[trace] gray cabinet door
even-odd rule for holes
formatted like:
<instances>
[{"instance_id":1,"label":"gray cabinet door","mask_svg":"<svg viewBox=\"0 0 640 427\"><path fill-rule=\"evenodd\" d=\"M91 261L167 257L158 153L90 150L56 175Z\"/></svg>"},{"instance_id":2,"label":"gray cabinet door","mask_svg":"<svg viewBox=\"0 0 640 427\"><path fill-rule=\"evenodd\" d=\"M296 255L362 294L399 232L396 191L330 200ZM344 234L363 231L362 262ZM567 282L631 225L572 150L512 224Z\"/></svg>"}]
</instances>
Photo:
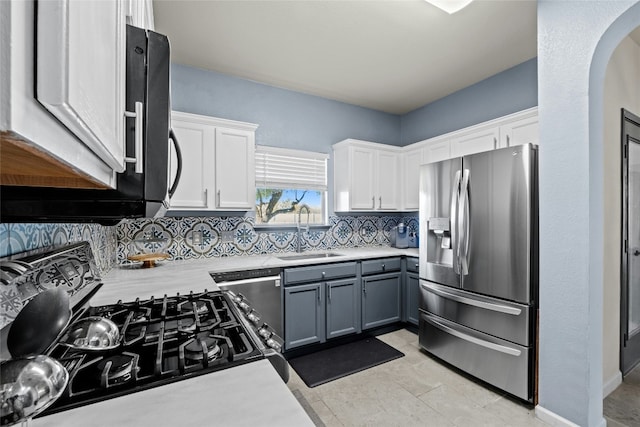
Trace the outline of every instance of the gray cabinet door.
<instances>
[{"instance_id":1,"label":"gray cabinet door","mask_svg":"<svg viewBox=\"0 0 640 427\"><path fill-rule=\"evenodd\" d=\"M399 321L401 317L401 275L399 272L386 274L370 276L362 278L362 328L363 330Z\"/></svg>"},{"instance_id":2,"label":"gray cabinet door","mask_svg":"<svg viewBox=\"0 0 640 427\"><path fill-rule=\"evenodd\" d=\"M407 322L417 325L419 324L419 306L420 292L419 275L415 273L406 273L406 304Z\"/></svg>"},{"instance_id":3,"label":"gray cabinet door","mask_svg":"<svg viewBox=\"0 0 640 427\"><path fill-rule=\"evenodd\" d=\"M285 295L285 348L290 349L308 344L325 342L324 282L306 285L294 286L288 287L284 289Z\"/></svg>"},{"instance_id":4,"label":"gray cabinet door","mask_svg":"<svg viewBox=\"0 0 640 427\"><path fill-rule=\"evenodd\" d=\"M326 337L329 339L353 333L357 333L361 332L360 311L360 287L357 278L326 282Z\"/></svg>"}]
</instances>

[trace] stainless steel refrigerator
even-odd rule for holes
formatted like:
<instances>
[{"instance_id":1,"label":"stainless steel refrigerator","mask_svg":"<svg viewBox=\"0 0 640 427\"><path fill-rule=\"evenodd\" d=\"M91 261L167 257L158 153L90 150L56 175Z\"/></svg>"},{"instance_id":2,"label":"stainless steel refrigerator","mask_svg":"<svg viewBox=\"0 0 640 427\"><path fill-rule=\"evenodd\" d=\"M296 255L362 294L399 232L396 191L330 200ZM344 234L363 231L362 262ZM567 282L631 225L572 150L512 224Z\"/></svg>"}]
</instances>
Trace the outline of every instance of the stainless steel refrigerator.
<instances>
[{"instance_id":1,"label":"stainless steel refrigerator","mask_svg":"<svg viewBox=\"0 0 640 427\"><path fill-rule=\"evenodd\" d=\"M419 343L424 350L452 365L523 400L534 402L535 385L538 285L537 146L526 144L423 165L420 172L420 302Z\"/></svg>"}]
</instances>

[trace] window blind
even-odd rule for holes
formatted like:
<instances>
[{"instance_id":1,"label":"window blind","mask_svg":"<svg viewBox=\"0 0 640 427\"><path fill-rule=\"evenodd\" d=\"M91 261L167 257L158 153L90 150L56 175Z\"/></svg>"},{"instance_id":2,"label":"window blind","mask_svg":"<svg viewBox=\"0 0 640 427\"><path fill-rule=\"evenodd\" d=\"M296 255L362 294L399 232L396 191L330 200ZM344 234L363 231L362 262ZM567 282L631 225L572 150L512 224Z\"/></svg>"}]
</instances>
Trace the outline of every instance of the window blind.
<instances>
[{"instance_id":1,"label":"window blind","mask_svg":"<svg viewBox=\"0 0 640 427\"><path fill-rule=\"evenodd\" d=\"M327 191L327 154L297 150L263 146L257 146L255 157L256 179L256 186L262 188L295 189L311 189L321 191Z\"/></svg>"}]
</instances>

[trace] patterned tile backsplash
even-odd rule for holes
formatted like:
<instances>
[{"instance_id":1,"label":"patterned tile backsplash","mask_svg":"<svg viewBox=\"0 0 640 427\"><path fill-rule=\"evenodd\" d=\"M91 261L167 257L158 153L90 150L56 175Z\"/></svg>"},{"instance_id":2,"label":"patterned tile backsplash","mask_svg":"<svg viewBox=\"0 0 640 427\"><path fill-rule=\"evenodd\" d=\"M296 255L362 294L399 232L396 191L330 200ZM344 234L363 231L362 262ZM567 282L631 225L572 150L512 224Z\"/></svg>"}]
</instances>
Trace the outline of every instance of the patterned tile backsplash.
<instances>
[{"instance_id":1,"label":"patterned tile backsplash","mask_svg":"<svg viewBox=\"0 0 640 427\"><path fill-rule=\"evenodd\" d=\"M168 253L171 260L183 260L203 258L292 252L296 251L298 235L296 230L283 228L270 230L264 227L254 228L254 217L167 217L154 219L124 220L117 225L117 264L128 263L127 257L138 253L159 251ZM418 216L405 217L401 216L330 216L328 227L314 228L302 233L301 246L303 250L322 250L368 246L388 246L390 229L401 222L405 223L410 231L418 232Z\"/></svg>"},{"instance_id":2,"label":"patterned tile backsplash","mask_svg":"<svg viewBox=\"0 0 640 427\"><path fill-rule=\"evenodd\" d=\"M115 226L109 227L96 224L49 224L15 223L0 223L0 257L11 255L46 246L83 241L89 241L98 268L102 274L112 269L116 262L117 235Z\"/></svg>"},{"instance_id":3,"label":"patterned tile backsplash","mask_svg":"<svg viewBox=\"0 0 640 427\"><path fill-rule=\"evenodd\" d=\"M167 252L172 260L183 260L203 258L296 252L298 235L295 229L289 228L268 229L264 227L254 228L254 217L229 217L170 217L151 219L123 220L117 226L109 227L96 224L60 224L0 223L0 257L6 256L46 246L81 241L89 241L100 272L104 274L116 265L129 263L127 256L144 252ZM390 229L401 222L405 223L410 231L418 232L418 216L334 216L329 217L329 226L312 229L302 233L301 248L306 251L372 246L388 246Z\"/></svg>"}]
</instances>

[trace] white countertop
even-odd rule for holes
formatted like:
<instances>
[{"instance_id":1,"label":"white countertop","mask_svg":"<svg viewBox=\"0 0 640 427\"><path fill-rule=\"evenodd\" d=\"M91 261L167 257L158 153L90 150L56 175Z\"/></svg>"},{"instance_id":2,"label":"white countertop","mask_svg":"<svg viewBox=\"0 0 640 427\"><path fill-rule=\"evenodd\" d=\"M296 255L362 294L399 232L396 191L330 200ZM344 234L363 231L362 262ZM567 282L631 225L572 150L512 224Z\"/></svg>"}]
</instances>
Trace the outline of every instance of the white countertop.
<instances>
[{"instance_id":1,"label":"white countertop","mask_svg":"<svg viewBox=\"0 0 640 427\"><path fill-rule=\"evenodd\" d=\"M104 286L90 302L94 306L114 303L119 300L128 301L136 298L147 299L152 296L159 297L179 293L199 292L205 289L212 290L218 289L208 273L214 272L237 271L270 267L290 267L308 265L397 256L418 256L418 248L404 249L397 249L389 247L364 247L360 248L338 249L333 251L341 256L308 260L281 260L278 256L284 257L299 254L293 253L252 256L223 257L183 261L166 261L158 263L154 268L140 268L140 264L121 266L112 269L103 279ZM311 254L314 252L305 252L302 254Z\"/></svg>"},{"instance_id":2,"label":"white countertop","mask_svg":"<svg viewBox=\"0 0 640 427\"><path fill-rule=\"evenodd\" d=\"M85 406L36 419L30 424L34 427L117 427L133 426L137 427L192 426L251 426L314 426L307 414L267 360L262 360L254 362L139 392Z\"/></svg>"},{"instance_id":3,"label":"white countertop","mask_svg":"<svg viewBox=\"0 0 640 427\"><path fill-rule=\"evenodd\" d=\"M274 425L283 426L298 426L313 425L306 413L266 359L165 385L36 419L33 423L34 427L55 426L82 427L119 426L204 426L213 425L236 426ZM120 300L127 301L174 294L218 289L209 272L235 271L271 267L289 267L398 256L418 256L418 249L398 249L387 247L366 247L334 250L339 256L307 260L282 260L277 256L298 255L294 253L257 256L227 257L188 261L165 261L152 268L141 269L139 265L115 267L103 279L103 286L90 302L92 306L111 304Z\"/></svg>"}]
</instances>

